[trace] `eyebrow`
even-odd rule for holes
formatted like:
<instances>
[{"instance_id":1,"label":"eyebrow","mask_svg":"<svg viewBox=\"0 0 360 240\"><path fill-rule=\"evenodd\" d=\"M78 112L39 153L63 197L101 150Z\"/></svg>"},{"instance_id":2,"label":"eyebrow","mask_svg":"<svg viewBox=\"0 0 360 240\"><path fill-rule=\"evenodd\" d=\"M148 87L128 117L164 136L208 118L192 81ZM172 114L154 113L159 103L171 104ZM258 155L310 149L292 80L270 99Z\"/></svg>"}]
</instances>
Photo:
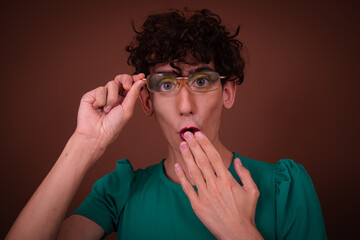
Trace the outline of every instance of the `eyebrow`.
<instances>
[{"instance_id":1,"label":"eyebrow","mask_svg":"<svg viewBox=\"0 0 360 240\"><path fill-rule=\"evenodd\" d=\"M174 70L165 70L163 71L157 71L154 73L167 74L180 75L179 73Z\"/></svg>"},{"instance_id":2,"label":"eyebrow","mask_svg":"<svg viewBox=\"0 0 360 240\"><path fill-rule=\"evenodd\" d=\"M189 72L189 74L198 73L196 72L210 71L214 71L211 67L207 66L203 66L205 67L200 67L195 69L191 69Z\"/></svg>"},{"instance_id":3,"label":"eyebrow","mask_svg":"<svg viewBox=\"0 0 360 240\"><path fill-rule=\"evenodd\" d=\"M194 69L189 70L189 74L191 74L199 72L208 71L214 71L214 69L212 69L212 68L208 66L203 66L205 67L201 67ZM177 71L173 70L165 70L163 71L157 71L154 73L170 74L172 74L180 76L180 75Z\"/></svg>"}]
</instances>

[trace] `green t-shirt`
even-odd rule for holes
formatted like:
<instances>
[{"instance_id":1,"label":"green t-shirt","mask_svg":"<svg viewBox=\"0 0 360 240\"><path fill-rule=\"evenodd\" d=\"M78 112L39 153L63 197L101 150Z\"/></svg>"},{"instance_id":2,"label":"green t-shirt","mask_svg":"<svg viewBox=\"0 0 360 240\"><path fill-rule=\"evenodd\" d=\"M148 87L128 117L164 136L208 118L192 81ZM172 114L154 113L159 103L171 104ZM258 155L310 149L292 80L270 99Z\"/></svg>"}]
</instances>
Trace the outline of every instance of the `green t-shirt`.
<instances>
[{"instance_id":1,"label":"green t-shirt","mask_svg":"<svg viewBox=\"0 0 360 240\"><path fill-rule=\"evenodd\" d=\"M134 171L130 163L126 158L116 163L117 169L97 181L94 185L92 191L74 213L84 216L92 220L102 227L106 234L117 231L117 239L151 239L162 240L177 239L181 240L202 239L216 239L197 217L192 209L189 201L181 186L171 181L166 177L163 166L163 160L158 164ZM239 157L244 165L250 172L260 192L260 196L257 204L255 220L257 228L265 239L327 239L320 204L311 180L302 165L298 164L291 160L284 159L275 164L268 163L249 159L234 153L234 159ZM236 180L240 182L239 178L236 173L232 162L229 170Z\"/></svg>"}]
</instances>

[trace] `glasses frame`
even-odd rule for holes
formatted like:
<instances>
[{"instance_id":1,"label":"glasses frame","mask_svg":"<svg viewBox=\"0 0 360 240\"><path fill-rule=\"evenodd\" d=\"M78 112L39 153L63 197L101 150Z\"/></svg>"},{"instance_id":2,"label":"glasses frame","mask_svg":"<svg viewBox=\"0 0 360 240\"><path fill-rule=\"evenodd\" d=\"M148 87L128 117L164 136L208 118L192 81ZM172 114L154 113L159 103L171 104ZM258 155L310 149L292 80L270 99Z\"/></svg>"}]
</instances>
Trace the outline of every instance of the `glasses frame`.
<instances>
[{"instance_id":1,"label":"glasses frame","mask_svg":"<svg viewBox=\"0 0 360 240\"><path fill-rule=\"evenodd\" d=\"M200 73L212 72L213 71L205 71L201 72L198 72L190 74L188 77L181 76L177 77L174 76L177 81L176 84L177 82L177 84L175 89L170 91L160 92L152 90L149 88L149 84L148 81L153 74L148 75L146 78L141 79L139 80L146 81L146 84L147 88L150 92L162 94L169 93L174 93L178 91L179 88L180 90L181 81L178 81L179 80L185 80L185 83L192 91L197 92L210 92L215 90L219 88L218 87L214 89L206 91L201 91L193 90L189 83L188 79L192 77L192 75ZM220 76L217 72L213 72L218 74L218 79L224 79L227 77L225 76ZM162 73L153 73L156 74L164 74Z\"/></svg>"}]
</instances>

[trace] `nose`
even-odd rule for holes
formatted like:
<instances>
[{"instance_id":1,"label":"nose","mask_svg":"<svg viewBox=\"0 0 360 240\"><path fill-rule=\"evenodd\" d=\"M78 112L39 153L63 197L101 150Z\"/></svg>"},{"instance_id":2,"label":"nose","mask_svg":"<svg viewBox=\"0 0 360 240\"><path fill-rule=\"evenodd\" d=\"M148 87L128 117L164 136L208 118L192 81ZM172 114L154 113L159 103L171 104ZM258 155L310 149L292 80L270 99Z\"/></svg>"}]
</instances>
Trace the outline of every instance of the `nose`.
<instances>
[{"instance_id":1,"label":"nose","mask_svg":"<svg viewBox=\"0 0 360 240\"><path fill-rule=\"evenodd\" d=\"M183 116L188 116L193 114L195 109L195 104L192 91L189 87L187 87L185 83L184 81L181 85L176 97L177 97L177 103L180 115Z\"/></svg>"}]
</instances>

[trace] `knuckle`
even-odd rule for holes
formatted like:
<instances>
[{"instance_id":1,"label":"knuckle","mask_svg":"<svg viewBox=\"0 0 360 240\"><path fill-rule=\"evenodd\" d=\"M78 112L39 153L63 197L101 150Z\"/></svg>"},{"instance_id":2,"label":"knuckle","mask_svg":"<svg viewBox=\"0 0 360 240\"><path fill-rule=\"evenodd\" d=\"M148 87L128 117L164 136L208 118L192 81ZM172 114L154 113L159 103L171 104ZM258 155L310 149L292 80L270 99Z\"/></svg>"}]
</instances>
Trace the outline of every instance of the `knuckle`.
<instances>
[{"instance_id":1,"label":"knuckle","mask_svg":"<svg viewBox=\"0 0 360 240\"><path fill-rule=\"evenodd\" d=\"M119 81L120 79L123 75L124 74L119 74L115 76L114 81Z\"/></svg>"},{"instance_id":2,"label":"knuckle","mask_svg":"<svg viewBox=\"0 0 360 240\"><path fill-rule=\"evenodd\" d=\"M208 161L203 155L201 158L200 156L197 160L198 164L201 166L206 166L206 165Z\"/></svg>"},{"instance_id":3,"label":"knuckle","mask_svg":"<svg viewBox=\"0 0 360 240\"><path fill-rule=\"evenodd\" d=\"M225 175L222 179L223 184L227 187L231 186L230 187L233 185L233 180L231 175L231 173L229 177L229 174L225 174Z\"/></svg>"},{"instance_id":4,"label":"knuckle","mask_svg":"<svg viewBox=\"0 0 360 240\"><path fill-rule=\"evenodd\" d=\"M88 98L90 96L94 96L96 99L100 94L101 96L102 90L105 87L101 86L99 87L98 87L95 89L86 93L82 96L82 99Z\"/></svg>"},{"instance_id":5,"label":"knuckle","mask_svg":"<svg viewBox=\"0 0 360 240\"><path fill-rule=\"evenodd\" d=\"M95 91L100 91L104 89L106 87L102 86L100 86L96 88Z\"/></svg>"},{"instance_id":6,"label":"knuckle","mask_svg":"<svg viewBox=\"0 0 360 240\"><path fill-rule=\"evenodd\" d=\"M127 74L121 74L123 75L118 75L117 80L119 82L124 85L127 81L133 82L133 79L131 75Z\"/></svg>"},{"instance_id":7,"label":"knuckle","mask_svg":"<svg viewBox=\"0 0 360 240\"><path fill-rule=\"evenodd\" d=\"M192 140L188 141L188 146L189 144L190 148L195 148L199 145L198 144L194 139L190 139Z\"/></svg>"},{"instance_id":8,"label":"knuckle","mask_svg":"<svg viewBox=\"0 0 360 240\"><path fill-rule=\"evenodd\" d=\"M216 152L210 152L208 155L209 159L214 160L215 160L219 158L219 154Z\"/></svg>"},{"instance_id":9,"label":"knuckle","mask_svg":"<svg viewBox=\"0 0 360 240\"><path fill-rule=\"evenodd\" d=\"M126 74L120 74L116 76L114 80L116 81L120 81L128 76L132 77L130 75Z\"/></svg>"},{"instance_id":10,"label":"knuckle","mask_svg":"<svg viewBox=\"0 0 360 240\"><path fill-rule=\"evenodd\" d=\"M258 189L256 188L251 188L249 191L252 196L256 198L258 198L260 195L260 193Z\"/></svg>"},{"instance_id":11,"label":"knuckle","mask_svg":"<svg viewBox=\"0 0 360 240\"><path fill-rule=\"evenodd\" d=\"M101 94L105 92L106 90L107 89L103 86L99 86L101 87L97 87L95 90L95 94Z\"/></svg>"},{"instance_id":12,"label":"knuckle","mask_svg":"<svg viewBox=\"0 0 360 240\"><path fill-rule=\"evenodd\" d=\"M107 89L104 87L99 87L98 89L97 87L96 94L96 98L104 98L105 100L107 93Z\"/></svg>"},{"instance_id":13,"label":"knuckle","mask_svg":"<svg viewBox=\"0 0 360 240\"><path fill-rule=\"evenodd\" d=\"M230 181L235 180L231 173L228 171L226 171L222 174L221 174L218 176L221 181L226 182Z\"/></svg>"},{"instance_id":14,"label":"knuckle","mask_svg":"<svg viewBox=\"0 0 360 240\"><path fill-rule=\"evenodd\" d=\"M257 190L255 196L257 199L260 197L260 192L261 191Z\"/></svg>"},{"instance_id":15,"label":"knuckle","mask_svg":"<svg viewBox=\"0 0 360 240\"><path fill-rule=\"evenodd\" d=\"M118 82L114 81L109 81L107 84L108 87L111 88L117 87L119 84Z\"/></svg>"},{"instance_id":16,"label":"knuckle","mask_svg":"<svg viewBox=\"0 0 360 240\"><path fill-rule=\"evenodd\" d=\"M246 168L242 168L241 170L243 173L244 174L250 175L250 171Z\"/></svg>"},{"instance_id":17,"label":"knuckle","mask_svg":"<svg viewBox=\"0 0 360 240\"><path fill-rule=\"evenodd\" d=\"M198 178L202 176L201 171L200 173L199 169L193 168L194 169L190 169L189 173L190 177L194 179Z\"/></svg>"}]
</instances>

